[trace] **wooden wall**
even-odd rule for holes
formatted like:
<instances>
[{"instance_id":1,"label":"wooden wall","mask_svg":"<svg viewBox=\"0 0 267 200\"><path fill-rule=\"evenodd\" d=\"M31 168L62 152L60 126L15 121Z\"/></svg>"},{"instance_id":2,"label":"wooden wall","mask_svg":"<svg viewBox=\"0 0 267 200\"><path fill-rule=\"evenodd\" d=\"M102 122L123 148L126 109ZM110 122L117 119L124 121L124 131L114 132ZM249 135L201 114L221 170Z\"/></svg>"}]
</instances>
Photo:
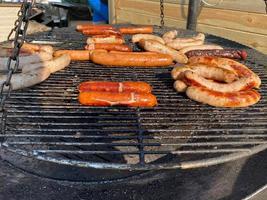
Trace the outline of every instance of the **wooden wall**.
<instances>
[{"instance_id":1,"label":"wooden wall","mask_svg":"<svg viewBox=\"0 0 267 200\"><path fill-rule=\"evenodd\" d=\"M2 41L6 41L7 39L7 37L10 32L13 27L14 29L14 23L17 18L17 12L19 11L20 7L21 6L5 6L0 4L0 42Z\"/></svg>"},{"instance_id":2,"label":"wooden wall","mask_svg":"<svg viewBox=\"0 0 267 200\"><path fill-rule=\"evenodd\" d=\"M198 25L197 30L199 31L206 32L233 40L247 45L267 54L267 16L265 10L265 5L263 0L224 0L221 4L215 7L211 7L203 6L198 19ZM160 24L160 19L159 0L110 0L110 19L111 23L123 23L146 24ZM188 0L165 0L165 22L166 26L173 26L181 28L185 28L186 24L188 5ZM205 0L211 3L217 2L219 0Z\"/></svg>"}]
</instances>

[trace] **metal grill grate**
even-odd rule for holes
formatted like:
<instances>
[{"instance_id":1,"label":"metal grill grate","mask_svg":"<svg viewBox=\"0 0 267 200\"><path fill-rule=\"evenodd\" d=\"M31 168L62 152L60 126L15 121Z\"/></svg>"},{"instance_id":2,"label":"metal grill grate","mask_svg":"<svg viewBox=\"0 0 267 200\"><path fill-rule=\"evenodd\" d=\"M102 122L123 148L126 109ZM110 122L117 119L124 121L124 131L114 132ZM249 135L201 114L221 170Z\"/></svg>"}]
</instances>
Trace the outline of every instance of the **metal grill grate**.
<instances>
[{"instance_id":1,"label":"metal grill grate","mask_svg":"<svg viewBox=\"0 0 267 200\"><path fill-rule=\"evenodd\" d=\"M249 50L250 56L246 64L252 68L262 79L261 93L262 97L261 101L253 107L238 109L230 109L216 108L197 103L174 91L172 86L173 82L170 76L171 68L155 68L151 69L145 68L108 68L86 62L74 62L66 69L54 74L46 81L31 88L14 92L7 103L8 113L6 135L0 135L2 141L1 146L10 151L48 161L64 164L84 167L103 168L130 169L190 168L213 165L253 154L267 148L267 74L262 65L255 63L254 50ZM77 86L80 82L89 80L124 81L145 81L153 86L153 93L157 96L159 105L153 109L117 107L85 107L78 104L77 97L78 93ZM65 41L69 38L70 42L61 44L61 48L83 48L84 37L69 28L64 31L55 31L51 35L44 34L33 37L44 40ZM209 35L207 40L233 47L236 43Z\"/></svg>"}]
</instances>

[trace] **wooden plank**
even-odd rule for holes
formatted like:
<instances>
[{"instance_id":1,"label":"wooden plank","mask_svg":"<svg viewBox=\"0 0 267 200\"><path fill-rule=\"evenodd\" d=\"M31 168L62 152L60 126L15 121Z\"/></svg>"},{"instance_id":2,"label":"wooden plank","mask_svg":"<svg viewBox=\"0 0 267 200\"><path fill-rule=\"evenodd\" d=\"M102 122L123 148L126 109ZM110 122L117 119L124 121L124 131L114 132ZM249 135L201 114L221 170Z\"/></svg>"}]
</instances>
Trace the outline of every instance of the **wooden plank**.
<instances>
[{"instance_id":1,"label":"wooden plank","mask_svg":"<svg viewBox=\"0 0 267 200\"><path fill-rule=\"evenodd\" d=\"M116 13L115 4L115 0L108 0L109 10L109 23L112 24L116 23Z\"/></svg>"},{"instance_id":2,"label":"wooden plank","mask_svg":"<svg viewBox=\"0 0 267 200\"><path fill-rule=\"evenodd\" d=\"M242 11L258 13L266 14L264 1L262 0L223 0L220 4L216 6L216 8L223 9L227 9L231 10ZM166 3L179 4L183 5L187 5L189 0L165 0ZM216 4L219 0L205 0L209 3L212 4ZM159 0L146 0L156 2L159 4ZM206 6L204 7L209 7L207 6Z\"/></svg>"},{"instance_id":3,"label":"wooden plank","mask_svg":"<svg viewBox=\"0 0 267 200\"><path fill-rule=\"evenodd\" d=\"M17 13L20 8L21 7L0 7L0 13L5 13L2 15L0 15L0 41L6 41L7 39L7 37L11 30L14 26L14 23L17 18Z\"/></svg>"},{"instance_id":4,"label":"wooden plank","mask_svg":"<svg viewBox=\"0 0 267 200\"><path fill-rule=\"evenodd\" d=\"M198 21L199 24L203 24L217 26L255 33L267 34L267 15L260 14L254 13L250 13L237 11L216 9L214 8L203 8L199 16ZM148 15L159 16L160 10L159 12L159 7L158 3L149 1L135 0L126 0L118 2L117 9L121 9L130 11L138 13L143 13ZM186 5L182 5L166 3L165 6L165 15L174 19L186 20L187 16L187 11L188 7Z\"/></svg>"},{"instance_id":5,"label":"wooden plank","mask_svg":"<svg viewBox=\"0 0 267 200\"><path fill-rule=\"evenodd\" d=\"M198 29L198 31L205 32L219 36L247 45L260 51L266 54L267 54L267 36L259 34L245 32L243 31L239 31L226 28L217 27L209 25L203 24L199 24ZM134 11L129 11L118 9L117 12L117 22L119 23L123 23L146 24L153 24L158 25L160 24L160 20L159 16L153 16L145 14L133 12ZM179 20L170 18L166 18L166 26L181 28L185 28L185 24L186 24L184 20Z\"/></svg>"}]
</instances>

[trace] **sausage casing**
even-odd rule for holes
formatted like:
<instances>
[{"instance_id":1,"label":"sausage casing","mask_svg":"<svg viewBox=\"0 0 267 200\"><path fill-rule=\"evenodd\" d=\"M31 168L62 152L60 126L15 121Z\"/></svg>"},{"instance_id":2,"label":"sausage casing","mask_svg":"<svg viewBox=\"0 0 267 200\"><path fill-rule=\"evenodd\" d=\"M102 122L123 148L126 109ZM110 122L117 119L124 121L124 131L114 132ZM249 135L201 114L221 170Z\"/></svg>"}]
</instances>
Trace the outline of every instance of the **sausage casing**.
<instances>
[{"instance_id":1,"label":"sausage casing","mask_svg":"<svg viewBox=\"0 0 267 200\"><path fill-rule=\"evenodd\" d=\"M166 54L157 54L159 53L150 54L131 52L111 53L113 52L93 52L91 55L91 59L94 63L103 65L107 66L128 67L159 67L168 66L172 64L172 57Z\"/></svg>"},{"instance_id":2,"label":"sausage casing","mask_svg":"<svg viewBox=\"0 0 267 200\"><path fill-rule=\"evenodd\" d=\"M146 93L151 93L152 89L150 85L148 83L144 82L134 82L130 81L126 82L118 82L98 81L88 81L86 82L82 82L79 86L79 88L78 88L80 92L93 91L115 92L119 92L119 93L123 92L127 92Z\"/></svg>"},{"instance_id":3,"label":"sausage casing","mask_svg":"<svg viewBox=\"0 0 267 200\"><path fill-rule=\"evenodd\" d=\"M245 107L250 106L256 103L260 100L261 96L260 95L257 91L253 90L249 90L230 93L225 93L213 91L206 88L194 86L191 86L187 88L186 93L189 98L198 102L199 102L213 106L218 107Z\"/></svg>"},{"instance_id":4,"label":"sausage casing","mask_svg":"<svg viewBox=\"0 0 267 200\"><path fill-rule=\"evenodd\" d=\"M131 92L125 93L105 92L100 92L94 91L92 92L83 92L79 93L79 98L78 96L79 101L82 105L93 106L110 106L119 105L133 107L153 107L157 105L157 100L155 96L150 93L137 93Z\"/></svg>"}]
</instances>

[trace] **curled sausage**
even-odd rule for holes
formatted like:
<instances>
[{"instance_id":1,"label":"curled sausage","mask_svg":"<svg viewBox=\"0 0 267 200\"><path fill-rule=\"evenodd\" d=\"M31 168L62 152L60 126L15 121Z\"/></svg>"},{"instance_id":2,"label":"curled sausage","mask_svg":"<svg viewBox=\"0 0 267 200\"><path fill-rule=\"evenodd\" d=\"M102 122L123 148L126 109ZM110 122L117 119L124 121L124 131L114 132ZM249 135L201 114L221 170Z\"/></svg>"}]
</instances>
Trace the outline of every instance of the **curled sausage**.
<instances>
[{"instance_id":1,"label":"curled sausage","mask_svg":"<svg viewBox=\"0 0 267 200\"><path fill-rule=\"evenodd\" d=\"M234 81L234 80L238 79L238 77L234 72L221 68L215 66L211 66L196 64L198 65L187 65L183 67L176 67L172 70L171 74L173 79L177 80L179 79L183 79L184 75L183 73L186 71L190 71L194 72L203 77L209 79L216 80L216 81L229 83Z\"/></svg>"},{"instance_id":2,"label":"curled sausage","mask_svg":"<svg viewBox=\"0 0 267 200\"><path fill-rule=\"evenodd\" d=\"M83 92L79 93L79 98L78 96L79 101L82 105L93 106L110 106L119 105L133 107L153 107L157 105L157 100L155 96L150 93L141 93L127 92L123 93L107 92L100 92L94 91L92 92Z\"/></svg>"},{"instance_id":3,"label":"curled sausage","mask_svg":"<svg viewBox=\"0 0 267 200\"><path fill-rule=\"evenodd\" d=\"M193 86L191 86L187 88L186 93L189 98L198 102L199 102L213 106L220 107L245 107L250 106L257 103L260 99L261 98L260 94L256 91L254 90L250 90L242 91L231 93L225 93L213 91L206 88Z\"/></svg>"},{"instance_id":4,"label":"curled sausage","mask_svg":"<svg viewBox=\"0 0 267 200\"><path fill-rule=\"evenodd\" d=\"M253 88L256 84L253 77L251 76L247 77L243 77L233 82L225 84L226 83L218 83L211 80L206 79L194 72L190 71L186 71L184 72L185 80L186 84L191 85L197 86L201 86L209 89L214 91L223 92L236 92Z\"/></svg>"},{"instance_id":5,"label":"curled sausage","mask_svg":"<svg viewBox=\"0 0 267 200\"><path fill-rule=\"evenodd\" d=\"M24 73L19 73L13 74L11 80L12 90L16 90L26 88L37 84L42 82L47 79L50 75L50 70L47 68L38 68L38 69ZM0 75L0 85L2 85L6 80L6 75Z\"/></svg>"},{"instance_id":6,"label":"curled sausage","mask_svg":"<svg viewBox=\"0 0 267 200\"><path fill-rule=\"evenodd\" d=\"M168 66L172 64L172 57L166 54L158 54L160 53L149 54L133 52L119 52L121 53L113 52L93 52L91 55L91 59L94 63L103 65L107 66L128 67L159 67Z\"/></svg>"},{"instance_id":7,"label":"curled sausage","mask_svg":"<svg viewBox=\"0 0 267 200\"><path fill-rule=\"evenodd\" d=\"M106 43L121 44L125 43L124 39L121 37L117 37L113 35L109 36L101 37L93 37L93 38L91 37L87 39L87 44L100 43Z\"/></svg>"},{"instance_id":8,"label":"curled sausage","mask_svg":"<svg viewBox=\"0 0 267 200\"><path fill-rule=\"evenodd\" d=\"M150 85L148 83L144 82L130 82L132 81L126 82L118 82L98 81L88 81L86 82L82 82L79 86L79 90L80 92L95 91L114 92L127 92L146 93L151 93L152 89Z\"/></svg>"},{"instance_id":9,"label":"curled sausage","mask_svg":"<svg viewBox=\"0 0 267 200\"><path fill-rule=\"evenodd\" d=\"M147 51L149 51L161 53L170 55L173 59L175 61L179 63L187 63L188 59L184 54L182 54L179 52L160 43L160 42L153 40L140 40L139 43L140 46Z\"/></svg>"},{"instance_id":10,"label":"curled sausage","mask_svg":"<svg viewBox=\"0 0 267 200\"><path fill-rule=\"evenodd\" d=\"M90 60L90 51L88 50L59 50L54 52L54 56L56 57L60 56L64 54L68 54L70 57L72 61L83 61Z\"/></svg>"},{"instance_id":11,"label":"curled sausage","mask_svg":"<svg viewBox=\"0 0 267 200\"><path fill-rule=\"evenodd\" d=\"M259 88L261 84L261 81L259 77L254 72L244 65L238 62L231 59L226 58L214 57L201 56L199 57L191 57L189 60L189 64L192 65L197 63L201 64L212 65L234 71L239 77L250 77L254 78L255 84L256 82L255 88Z\"/></svg>"},{"instance_id":12,"label":"curled sausage","mask_svg":"<svg viewBox=\"0 0 267 200\"><path fill-rule=\"evenodd\" d=\"M141 40L153 40L157 41L162 44L165 44L164 40L160 37L155 35L149 34L136 34L132 36L132 42L135 43L139 42Z\"/></svg>"},{"instance_id":13,"label":"curled sausage","mask_svg":"<svg viewBox=\"0 0 267 200\"><path fill-rule=\"evenodd\" d=\"M104 43L93 43L95 44L90 44L85 46L85 49L89 50L102 49L109 51L121 51L130 52L132 51L131 47L130 47L127 45L120 44Z\"/></svg>"},{"instance_id":14,"label":"curled sausage","mask_svg":"<svg viewBox=\"0 0 267 200\"><path fill-rule=\"evenodd\" d=\"M134 27L134 26L132 27L123 27L119 28L120 33L125 34L137 34L141 33L145 34L149 34L153 33L153 26L138 26Z\"/></svg>"}]
</instances>

